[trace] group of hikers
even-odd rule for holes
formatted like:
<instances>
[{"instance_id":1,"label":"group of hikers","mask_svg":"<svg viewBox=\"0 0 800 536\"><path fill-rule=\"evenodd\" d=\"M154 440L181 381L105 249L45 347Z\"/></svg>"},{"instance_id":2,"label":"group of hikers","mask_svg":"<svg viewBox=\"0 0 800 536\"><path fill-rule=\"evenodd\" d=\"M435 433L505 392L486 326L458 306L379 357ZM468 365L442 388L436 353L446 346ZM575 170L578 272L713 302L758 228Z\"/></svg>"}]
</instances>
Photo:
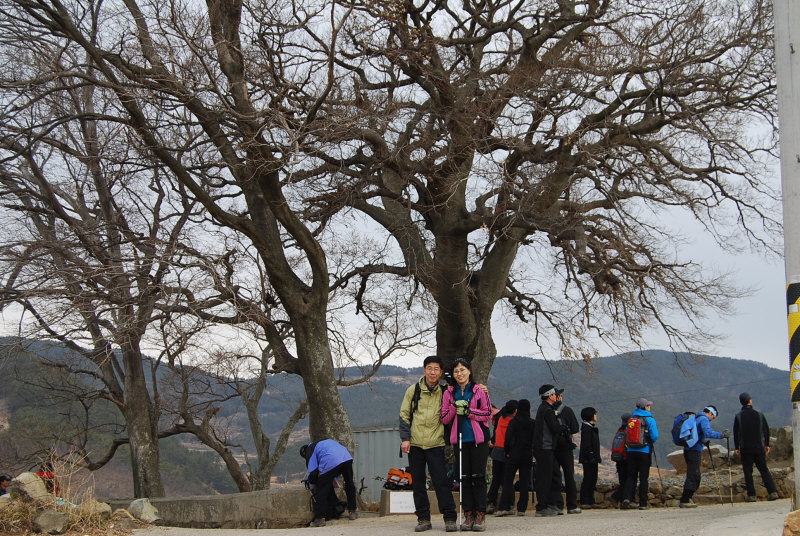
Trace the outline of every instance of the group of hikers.
<instances>
[{"instance_id":1,"label":"group of hikers","mask_svg":"<svg viewBox=\"0 0 800 536\"><path fill-rule=\"evenodd\" d=\"M452 365L448 382L441 382L445 372L442 358L428 355L423 362L423 377L406 390L400 409L399 422L402 452L407 454L417 523L415 533L432 529L430 505L427 490L427 470L447 532L486 530L486 514L525 516L531 483L536 496L535 517L579 514L585 509L605 507L595 504L595 490L601 458L596 409L587 406L580 411L581 422L563 400L563 390L547 383L539 387L540 402L533 417L529 399L509 400L499 409L492 405L487 387L474 381L469 361L457 359ZM617 508L647 510L650 468L654 445L659 439L659 429L651 411L652 401L640 397L633 412L623 414L612 444L612 460L616 463L619 487L612 496ZM323 526L336 475L343 474L350 519L356 519L355 487L353 482L352 459L347 449L331 439L305 445L301 451L310 469L306 479L313 485L314 519L310 526ZM740 394L741 411L735 416L733 430L735 453L741 456L748 502L757 500L752 467L758 468L771 501L779 498L765 460L769 450L769 428L764 415L752 408L752 399L747 392ZM676 417L671 432L673 441L683 447L687 472L679 507L696 508L692 498L701 483L702 450L710 439L730 438L729 430L718 432L710 426L719 414L716 407L710 404L697 413L687 412ZM581 432L578 460L584 469L579 495L574 476L574 435ZM454 480L459 490L463 519L459 527L453 494ZM453 446L453 469L449 472L445 446ZM491 456L491 485L487 486L486 467ZM514 511L515 490L519 493Z\"/></svg>"}]
</instances>

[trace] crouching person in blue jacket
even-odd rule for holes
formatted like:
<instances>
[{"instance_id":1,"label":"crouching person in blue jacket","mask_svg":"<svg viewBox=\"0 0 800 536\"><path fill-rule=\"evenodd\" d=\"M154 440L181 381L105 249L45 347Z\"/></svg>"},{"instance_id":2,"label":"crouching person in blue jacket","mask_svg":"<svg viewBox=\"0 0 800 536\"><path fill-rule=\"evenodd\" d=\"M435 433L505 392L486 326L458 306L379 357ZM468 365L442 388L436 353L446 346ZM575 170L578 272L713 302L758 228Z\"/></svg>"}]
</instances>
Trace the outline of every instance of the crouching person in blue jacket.
<instances>
[{"instance_id":1,"label":"crouching person in blue jacket","mask_svg":"<svg viewBox=\"0 0 800 536\"><path fill-rule=\"evenodd\" d=\"M693 495L699 487L701 480L701 465L703 448L709 439L717 439L730 437L730 433L727 429L720 433L713 430L710 423L717 417L718 412L715 406L710 405L697 413L696 420L697 432L699 440L691 447L685 447L683 452L687 467L687 472L682 495L679 504L680 508L693 508L697 506L692 500Z\"/></svg>"},{"instance_id":2,"label":"crouching person in blue jacket","mask_svg":"<svg viewBox=\"0 0 800 536\"><path fill-rule=\"evenodd\" d=\"M304 479L311 488L312 492L314 518L309 525L313 527L325 526L325 520L328 510L328 502L333 490L334 481L337 476L342 475L344 479L344 487L347 499L347 506L350 513L348 519L353 520L357 518L356 491L353 473L353 459L346 447L331 439L326 439L318 442L313 442L301 447L300 454L306 461L308 471Z\"/></svg>"}]
</instances>

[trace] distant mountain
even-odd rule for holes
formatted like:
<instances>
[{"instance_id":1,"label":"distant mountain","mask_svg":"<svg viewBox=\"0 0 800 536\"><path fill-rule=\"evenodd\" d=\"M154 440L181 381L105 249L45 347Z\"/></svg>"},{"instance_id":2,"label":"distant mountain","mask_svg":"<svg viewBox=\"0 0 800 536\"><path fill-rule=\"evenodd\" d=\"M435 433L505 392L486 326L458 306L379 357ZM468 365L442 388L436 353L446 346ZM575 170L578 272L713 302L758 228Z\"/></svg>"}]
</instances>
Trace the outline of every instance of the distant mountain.
<instances>
[{"instance_id":1,"label":"distant mountain","mask_svg":"<svg viewBox=\"0 0 800 536\"><path fill-rule=\"evenodd\" d=\"M738 394L744 390L750 393L758 410L763 411L772 427L790 424L791 408L787 373L757 362L710 356L695 357L663 351L648 351L634 357L620 355L596 359L589 363L550 362L518 356L497 357L488 382L491 399L496 406L501 406L509 399L529 398L534 408L538 405L538 387L547 382L565 389L565 402L579 414L581 407L592 406L598 411L602 442L609 444L622 412L634 410L636 398L647 397L654 402L653 410L662 438L657 444L660 466L667 466L665 454L675 448L669 436L673 416L685 410L698 410L708 404L715 404L721 413L713 425L717 429L732 428L734 415L739 409ZM422 367L410 369L386 365L367 383L339 389L354 430L397 427L399 407L405 389L422 376ZM25 378L16 375L36 375L30 350L53 357L66 350L50 343L35 343L26 353L0 355L0 366L4 379L0 384L0 436L9 433L23 412L31 412L32 408L23 399ZM277 374L270 379L259 408L265 432L274 439L298 402L304 398L300 378ZM168 455L170 479L198 472L189 469L199 463L196 453L205 449L188 437L181 437L183 447L170 442ZM253 452L244 411L239 401L235 399L224 404L217 417L225 422L227 434ZM291 479L305 468L296 452L296 445L308 440L307 420L298 424L292 436L292 443L273 475ZM204 482L175 482L174 494L208 493L210 489L228 493L231 484L219 466L208 471ZM127 469L125 463L116 463L109 495L124 496L127 488L118 481ZM352 368L340 371L347 379L360 375L360 370ZM0 340L0 347L12 339Z\"/></svg>"}]
</instances>

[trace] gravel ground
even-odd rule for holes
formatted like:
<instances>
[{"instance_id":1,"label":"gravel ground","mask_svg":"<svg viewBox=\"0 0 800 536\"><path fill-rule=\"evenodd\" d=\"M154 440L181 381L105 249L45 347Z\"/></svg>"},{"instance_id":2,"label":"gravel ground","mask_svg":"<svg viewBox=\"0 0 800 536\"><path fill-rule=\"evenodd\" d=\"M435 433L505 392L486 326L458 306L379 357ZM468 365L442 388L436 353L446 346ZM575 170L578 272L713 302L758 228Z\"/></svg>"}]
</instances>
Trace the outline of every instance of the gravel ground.
<instances>
[{"instance_id":1,"label":"gravel ground","mask_svg":"<svg viewBox=\"0 0 800 536\"><path fill-rule=\"evenodd\" d=\"M655 508L648 511L588 510L578 515L566 515L553 518L535 518L530 511L523 517L488 517L487 532L499 535L516 535L533 530L542 534L550 533L562 536L624 536L635 534L654 536L781 536L783 529L783 520L792 507L789 498L772 502L742 503L699 507L695 509ZM389 516L363 515L356 521L338 520L331 522L324 528L282 529L191 529L164 527L153 527L134 531L134 536L263 536L268 531L269 536L308 534L312 532L332 536L408 536L416 523L414 515ZM443 521L434 518L434 527L430 535L444 533Z\"/></svg>"}]
</instances>

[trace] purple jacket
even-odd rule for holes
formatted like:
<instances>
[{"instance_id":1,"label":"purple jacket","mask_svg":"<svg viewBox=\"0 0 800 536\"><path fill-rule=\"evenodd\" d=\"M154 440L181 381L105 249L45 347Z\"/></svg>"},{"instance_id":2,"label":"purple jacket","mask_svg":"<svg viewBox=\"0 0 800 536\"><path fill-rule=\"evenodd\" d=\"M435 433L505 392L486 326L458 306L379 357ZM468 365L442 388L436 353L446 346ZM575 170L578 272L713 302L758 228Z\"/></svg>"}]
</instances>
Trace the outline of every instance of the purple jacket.
<instances>
[{"instance_id":1,"label":"purple jacket","mask_svg":"<svg viewBox=\"0 0 800 536\"><path fill-rule=\"evenodd\" d=\"M491 419L492 412L491 403L488 394L474 384L472 390L473 394L469 406L469 412L468 418L475 436L475 444L482 444L490 438L485 435L481 424L486 425L488 431L488 423ZM441 414L441 421L445 424L449 424L454 421L457 415L456 408L454 401L454 386L449 386L443 395ZM457 426L452 426L450 434L450 444L458 444Z\"/></svg>"}]
</instances>

